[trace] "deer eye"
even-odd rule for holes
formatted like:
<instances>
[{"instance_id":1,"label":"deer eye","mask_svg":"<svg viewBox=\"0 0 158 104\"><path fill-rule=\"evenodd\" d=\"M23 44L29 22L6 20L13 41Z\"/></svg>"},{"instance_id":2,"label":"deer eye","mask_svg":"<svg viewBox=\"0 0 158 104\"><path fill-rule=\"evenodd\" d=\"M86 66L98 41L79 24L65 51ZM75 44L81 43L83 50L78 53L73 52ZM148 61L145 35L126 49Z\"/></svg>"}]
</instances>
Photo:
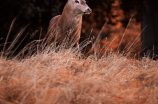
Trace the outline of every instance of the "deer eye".
<instances>
[{"instance_id":1,"label":"deer eye","mask_svg":"<svg viewBox=\"0 0 158 104\"><path fill-rule=\"evenodd\" d=\"M75 0L75 3L79 3L79 1L77 0Z\"/></svg>"}]
</instances>

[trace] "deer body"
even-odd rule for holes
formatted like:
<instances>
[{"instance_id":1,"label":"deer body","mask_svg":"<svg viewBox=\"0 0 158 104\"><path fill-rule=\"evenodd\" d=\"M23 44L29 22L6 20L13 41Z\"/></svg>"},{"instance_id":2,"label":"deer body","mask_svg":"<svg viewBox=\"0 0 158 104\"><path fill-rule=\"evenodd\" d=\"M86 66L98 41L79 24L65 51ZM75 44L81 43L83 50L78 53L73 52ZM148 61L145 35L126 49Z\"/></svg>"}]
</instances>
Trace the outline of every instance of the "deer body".
<instances>
[{"instance_id":1,"label":"deer body","mask_svg":"<svg viewBox=\"0 0 158 104\"><path fill-rule=\"evenodd\" d=\"M79 48L79 41L81 32L82 22L82 18L83 14L90 14L91 12L91 10L86 3L85 0L68 0L61 15L56 16L52 18L49 25L47 35L48 33L48 44L50 44L55 41L56 43L61 44L65 40L66 40L68 44L66 45L72 45L74 42Z\"/></svg>"}]
</instances>

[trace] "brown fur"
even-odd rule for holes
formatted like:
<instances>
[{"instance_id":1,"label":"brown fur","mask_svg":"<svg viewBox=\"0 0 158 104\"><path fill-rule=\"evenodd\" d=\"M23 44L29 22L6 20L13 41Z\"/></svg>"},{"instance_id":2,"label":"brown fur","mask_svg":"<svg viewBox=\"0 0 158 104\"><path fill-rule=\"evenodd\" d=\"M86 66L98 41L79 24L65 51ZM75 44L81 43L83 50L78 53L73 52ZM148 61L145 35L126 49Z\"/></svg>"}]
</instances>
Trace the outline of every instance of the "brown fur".
<instances>
[{"instance_id":1,"label":"brown fur","mask_svg":"<svg viewBox=\"0 0 158 104\"><path fill-rule=\"evenodd\" d=\"M50 43L55 42L58 44L60 44L64 42L67 42L67 44L65 45L69 46L73 45L75 43L79 48L79 41L81 32L82 22L82 15L84 14L88 14L92 11L91 10L86 3L85 0L78 0L80 4L74 4L76 0L68 0L67 4L65 6L63 11L61 15L56 16L52 18L49 25L47 35L48 33L48 44L52 44ZM85 10L80 10L80 8L83 9L85 8Z\"/></svg>"}]
</instances>

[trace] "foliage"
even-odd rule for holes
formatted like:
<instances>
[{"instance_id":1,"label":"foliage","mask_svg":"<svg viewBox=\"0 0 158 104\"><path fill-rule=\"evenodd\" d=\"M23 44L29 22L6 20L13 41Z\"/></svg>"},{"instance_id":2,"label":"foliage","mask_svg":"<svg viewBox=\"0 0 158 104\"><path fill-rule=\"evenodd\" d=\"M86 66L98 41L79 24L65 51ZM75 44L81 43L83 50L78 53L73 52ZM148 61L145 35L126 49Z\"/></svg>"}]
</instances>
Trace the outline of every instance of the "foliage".
<instances>
[{"instance_id":1,"label":"foliage","mask_svg":"<svg viewBox=\"0 0 158 104\"><path fill-rule=\"evenodd\" d=\"M1 44L5 42L6 36L11 22L15 17L17 18L8 41L8 46L13 40L16 36L17 32L27 25L29 24L29 25L26 31L19 40L19 41L23 39L26 35L26 38L18 50L19 51L29 42L36 39L39 39L40 36L38 35L36 30L38 30L38 34L42 28L42 38L44 37L47 31L48 25L50 20L53 16L58 15L62 13L62 10L66 2L66 0L41 0L43 1L35 0L5 0L1 0L0 5L0 13L3 14L0 18L0 25L1 23L0 30L0 42ZM94 1L87 0L87 4L92 8L93 12L90 16L84 16L83 21L83 25L81 37L81 41L82 41L92 36L97 37L98 37L99 32L103 26L106 21L108 20L108 28L109 30L102 33L101 39L109 38L113 37L109 31L111 31L109 28L116 27L120 26L121 31L123 31L125 26L127 26L129 19L131 16L133 12L137 10L135 4L139 4L136 0L128 2L125 0L100 0L98 3L98 0L92 0ZM0 45L0 51L3 47L3 45ZM92 28L93 28L92 35L90 36ZM120 2L116 5L113 5L117 3L113 3L116 2ZM120 21L123 25L118 25L118 23L120 24ZM140 18L140 15L135 16L139 18ZM117 33L122 35L122 33ZM136 20L139 21L139 19ZM113 30L116 31L118 30Z\"/></svg>"}]
</instances>

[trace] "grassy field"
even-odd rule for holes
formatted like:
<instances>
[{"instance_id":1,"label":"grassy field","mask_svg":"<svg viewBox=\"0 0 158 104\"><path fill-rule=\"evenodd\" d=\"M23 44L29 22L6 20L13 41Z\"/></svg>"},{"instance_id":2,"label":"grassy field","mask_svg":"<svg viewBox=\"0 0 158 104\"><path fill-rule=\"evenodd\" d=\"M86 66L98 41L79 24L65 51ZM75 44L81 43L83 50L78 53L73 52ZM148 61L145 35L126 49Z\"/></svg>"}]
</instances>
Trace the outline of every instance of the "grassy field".
<instances>
[{"instance_id":1,"label":"grassy field","mask_svg":"<svg viewBox=\"0 0 158 104\"><path fill-rule=\"evenodd\" d=\"M7 60L2 57L0 59L0 104L158 104L158 62L151 60L147 58L142 58L142 60L130 59L125 56L111 52L99 59L94 55L92 55L87 58L81 58L81 53L73 53L71 49L63 49L58 52L52 51L48 52L44 52L31 57L20 60L21 61L12 59Z\"/></svg>"}]
</instances>

